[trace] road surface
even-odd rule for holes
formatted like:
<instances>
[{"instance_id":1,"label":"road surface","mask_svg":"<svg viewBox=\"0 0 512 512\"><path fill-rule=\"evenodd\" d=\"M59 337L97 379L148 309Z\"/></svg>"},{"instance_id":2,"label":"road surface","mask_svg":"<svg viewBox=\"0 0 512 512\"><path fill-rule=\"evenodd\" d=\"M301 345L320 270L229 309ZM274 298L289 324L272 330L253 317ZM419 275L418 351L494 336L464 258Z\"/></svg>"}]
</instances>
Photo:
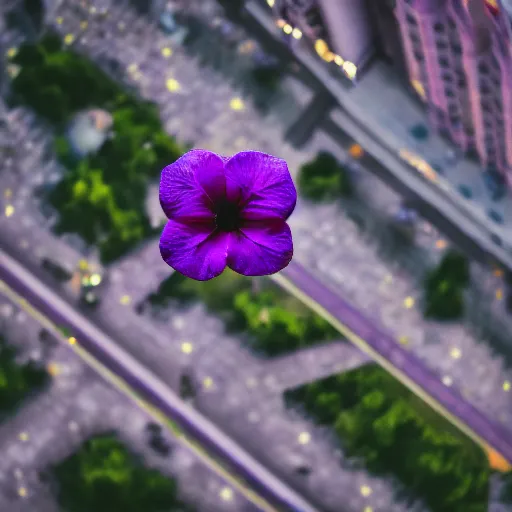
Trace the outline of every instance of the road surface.
<instances>
[{"instance_id":1,"label":"road surface","mask_svg":"<svg viewBox=\"0 0 512 512\"><path fill-rule=\"evenodd\" d=\"M78 348L77 352L90 364L95 366L99 363L136 391L152 405L174 421L193 438L245 479L264 498L256 497L261 510L294 510L304 512L316 512L317 509L284 484L228 437L213 424L187 405L164 383L76 310L4 252L0 250L0 291L5 293L12 292L24 298L25 302L38 312L43 317L50 319L53 324L67 328L73 334L69 344Z\"/></svg>"},{"instance_id":2,"label":"road surface","mask_svg":"<svg viewBox=\"0 0 512 512\"><path fill-rule=\"evenodd\" d=\"M388 334L384 332L351 305L342 297L320 281L298 263L292 262L287 268L273 276L274 281L296 296L331 323L347 338L372 357L383 367L458 428L489 452L489 448L499 454L510 464L512 460L512 433L488 419L456 392L443 384L440 378L431 372L416 356L405 350Z\"/></svg>"}]
</instances>

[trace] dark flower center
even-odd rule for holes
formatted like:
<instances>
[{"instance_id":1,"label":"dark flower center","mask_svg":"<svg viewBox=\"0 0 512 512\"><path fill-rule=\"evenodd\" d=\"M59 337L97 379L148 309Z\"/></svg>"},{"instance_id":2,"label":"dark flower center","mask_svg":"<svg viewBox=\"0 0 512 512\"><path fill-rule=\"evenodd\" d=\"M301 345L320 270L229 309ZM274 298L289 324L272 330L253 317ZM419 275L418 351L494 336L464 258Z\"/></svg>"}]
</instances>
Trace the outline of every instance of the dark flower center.
<instances>
[{"instance_id":1,"label":"dark flower center","mask_svg":"<svg viewBox=\"0 0 512 512\"><path fill-rule=\"evenodd\" d=\"M230 232L239 229L240 225L240 216L239 207L235 204L226 201L216 204L215 213L215 222L218 229L225 232Z\"/></svg>"}]
</instances>

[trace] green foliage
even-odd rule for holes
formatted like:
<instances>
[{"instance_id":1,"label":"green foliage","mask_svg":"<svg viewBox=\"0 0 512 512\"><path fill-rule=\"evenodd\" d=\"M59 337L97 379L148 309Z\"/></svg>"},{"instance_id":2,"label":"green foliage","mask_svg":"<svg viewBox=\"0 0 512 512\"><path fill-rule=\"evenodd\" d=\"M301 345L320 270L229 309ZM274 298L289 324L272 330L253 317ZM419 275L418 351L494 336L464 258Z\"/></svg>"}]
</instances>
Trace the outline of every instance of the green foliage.
<instances>
[{"instance_id":1,"label":"green foliage","mask_svg":"<svg viewBox=\"0 0 512 512\"><path fill-rule=\"evenodd\" d=\"M288 393L286 398L289 403L302 403L310 414L322 425L333 426L345 449L348 456L361 458L370 472L379 475L394 476L402 483L408 495L422 499L431 512L486 512L488 495L489 466L485 455L480 449L451 426L385 371L374 364L311 384Z\"/></svg>"},{"instance_id":2,"label":"green foliage","mask_svg":"<svg viewBox=\"0 0 512 512\"><path fill-rule=\"evenodd\" d=\"M425 316L428 318L434 318L440 320L451 320L460 318L464 312L464 305L463 294L464 290L469 284L470 278L469 265L467 260L464 256L452 251L448 251L444 256L440 263L427 277L425 283Z\"/></svg>"},{"instance_id":3,"label":"green foliage","mask_svg":"<svg viewBox=\"0 0 512 512\"><path fill-rule=\"evenodd\" d=\"M162 284L157 293L149 299L154 304L163 304L170 298L182 303L188 303L193 300L199 300L222 318L230 329L240 332L247 332L253 340L252 346L267 355L275 356L317 343L340 338L339 334L323 319L304 306L296 299L286 294L266 280L250 279L226 270L222 275L215 279L207 282L198 282L187 278L178 273L174 274ZM253 284L261 284L261 290L254 290Z\"/></svg>"},{"instance_id":4,"label":"green foliage","mask_svg":"<svg viewBox=\"0 0 512 512\"><path fill-rule=\"evenodd\" d=\"M58 484L58 501L64 512L143 512L190 511L189 507L181 503L177 496L176 483L155 470L145 468L114 436L106 435L90 439L74 454L52 469Z\"/></svg>"},{"instance_id":5,"label":"green foliage","mask_svg":"<svg viewBox=\"0 0 512 512\"><path fill-rule=\"evenodd\" d=\"M127 94L88 59L70 51L63 49L59 38L52 34L44 37L38 44L23 44L13 61L22 67L12 86L20 101L30 106L42 117L58 128L68 122L76 112L89 107L102 108L112 112L114 137L106 142L98 152L79 161L73 154L65 138L57 137L55 143L56 154L68 171L50 194L49 201L61 213L57 231L78 233L88 244L98 244L103 262L107 263L117 258L153 233L145 211L145 200L148 183L157 177L162 168L179 158L185 150L163 131L157 108L153 104L141 101Z\"/></svg>"},{"instance_id":6,"label":"green foliage","mask_svg":"<svg viewBox=\"0 0 512 512\"><path fill-rule=\"evenodd\" d=\"M13 411L28 394L33 391L42 388L48 380L48 375L46 371L37 367L32 363L22 364L18 364L15 359L17 353L14 348L6 344L5 340L0 337L0 414L4 415Z\"/></svg>"},{"instance_id":7,"label":"green foliage","mask_svg":"<svg viewBox=\"0 0 512 512\"><path fill-rule=\"evenodd\" d=\"M353 187L348 172L338 161L333 155L327 152L319 152L314 160L305 164L300 168L298 178L298 186L300 191L303 196L309 199L319 201L333 200L342 197L350 197L353 193Z\"/></svg>"}]
</instances>

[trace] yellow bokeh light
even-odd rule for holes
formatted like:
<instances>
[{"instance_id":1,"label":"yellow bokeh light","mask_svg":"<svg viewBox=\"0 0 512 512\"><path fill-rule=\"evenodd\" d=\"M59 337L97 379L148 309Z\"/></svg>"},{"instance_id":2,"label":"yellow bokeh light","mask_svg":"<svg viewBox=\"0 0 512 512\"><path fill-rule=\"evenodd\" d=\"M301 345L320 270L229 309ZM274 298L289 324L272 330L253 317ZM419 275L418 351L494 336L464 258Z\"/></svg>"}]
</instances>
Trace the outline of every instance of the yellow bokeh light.
<instances>
[{"instance_id":1,"label":"yellow bokeh light","mask_svg":"<svg viewBox=\"0 0 512 512\"><path fill-rule=\"evenodd\" d=\"M21 497L26 497L27 495L27 489L23 487L20 487L18 490L18 495Z\"/></svg>"},{"instance_id":2,"label":"yellow bokeh light","mask_svg":"<svg viewBox=\"0 0 512 512\"><path fill-rule=\"evenodd\" d=\"M189 342L183 342L181 345L181 350L184 354L188 354L192 353L193 349L193 344Z\"/></svg>"},{"instance_id":3,"label":"yellow bokeh light","mask_svg":"<svg viewBox=\"0 0 512 512\"><path fill-rule=\"evenodd\" d=\"M56 363L49 363L47 367L47 371L50 375L54 377L60 374L61 373L60 366Z\"/></svg>"},{"instance_id":4,"label":"yellow bokeh light","mask_svg":"<svg viewBox=\"0 0 512 512\"><path fill-rule=\"evenodd\" d=\"M102 278L100 274L92 274L90 278L90 284L93 286L97 286L101 283L102 279Z\"/></svg>"},{"instance_id":5,"label":"yellow bokeh light","mask_svg":"<svg viewBox=\"0 0 512 512\"><path fill-rule=\"evenodd\" d=\"M351 79L355 78L355 77L357 73L357 68L355 64L351 62L347 61L345 61L343 65L343 69L348 77Z\"/></svg>"},{"instance_id":6,"label":"yellow bokeh light","mask_svg":"<svg viewBox=\"0 0 512 512\"><path fill-rule=\"evenodd\" d=\"M335 55L334 60L335 64L339 65L337 66L342 66L344 64L344 60L341 56L337 55Z\"/></svg>"},{"instance_id":7,"label":"yellow bokeh light","mask_svg":"<svg viewBox=\"0 0 512 512\"><path fill-rule=\"evenodd\" d=\"M7 217L11 217L14 213L14 207L11 205L7 205L5 208L5 216Z\"/></svg>"},{"instance_id":8,"label":"yellow bokeh light","mask_svg":"<svg viewBox=\"0 0 512 512\"><path fill-rule=\"evenodd\" d=\"M123 305L129 305L131 301L131 297L128 295L123 295L120 299L120 303Z\"/></svg>"},{"instance_id":9,"label":"yellow bokeh light","mask_svg":"<svg viewBox=\"0 0 512 512\"><path fill-rule=\"evenodd\" d=\"M6 54L8 58L12 58L17 55L18 50L16 47L12 47L7 50Z\"/></svg>"},{"instance_id":10,"label":"yellow bokeh light","mask_svg":"<svg viewBox=\"0 0 512 512\"><path fill-rule=\"evenodd\" d=\"M299 434L298 439L299 444L304 445L308 444L310 442L311 438L310 434L307 432L303 432Z\"/></svg>"},{"instance_id":11,"label":"yellow bokeh light","mask_svg":"<svg viewBox=\"0 0 512 512\"><path fill-rule=\"evenodd\" d=\"M230 108L235 111L242 111L245 107L243 102L241 98L235 97L237 98L233 98L230 102Z\"/></svg>"},{"instance_id":12,"label":"yellow bokeh light","mask_svg":"<svg viewBox=\"0 0 512 512\"><path fill-rule=\"evenodd\" d=\"M317 53L322 58L324 54L329 51L327 43L323 40L320 39L316 41L314 46Z\"/></svg>"},{"instance_id":13,"label":"yellow bokeh light","mask_svg":"<svg viewBox=\"0 0 512 512\"><path fill-rule=\"evenodd\" d=\"M462 354L460 349L456 347L455 347L451 350L450 354L453 359L460 359L460 358Z\"/></svg>"},{"instance_id":14,"label":"yellow bokeh light","mask_svg":"<svg viewBox=\"0 0 512 512\"><path fill-rule=\"evenodd\" d=\"M73 34L69 33L70 34L66 34L66 35L64 38L64 42L66 45L70 45L75 41L75 37Z\"/></svg>"},{"instance_id":15,"label":"yellow bokeh light","mask_svg":"<svg viewBox=\"0 0 512 512\"><path fill-rule=\"evenodd\" d=\"M267 0L267 3L269 7L274 7L275 3L275 0Z\"/></svg>"},{"instance_id":16,"label":"yellow bokeh light","mask_svg":"<svg viewBox=\"0 0 512 512\"><path fill-rule=\"evenodd\" d=\"M77 341L75 337L69 337L68 339L68 343L71 345L73 345L77 343Z\"/></svg>"},{"instance_id":17,"label":"yellow bokeh light","mask_svg":"<svg viewBox=\"0 0 512 512\"><path fill-rule=\"evenodd\" d=\"M362 496L367 497L371 495L372 494L372 490L369 486L365 485L364 485L360 487L360 492Z\"/></svg>"},{"instance_id":18,"label":"yellow bokeh light","mask_svg":"<svg viewBox=\"0 0 512 512\"><path fill-rule=\"evenodd\" d=\"M206 389L210 389L213 385L213 379L210 377L206 377L203 381L203 387Z\"/></svg>"},{"instance_id":19,"label":"yellow bokeh light","mask_svg":"<svg viewBox=\"0 0 512 512\"><path fill-rule=\"evenodd\" d=\"M497 300L502 300L504 296L503 291L504 290L500 289L501 288L497 289L495 295Z\"/></svg>"},{"instance_id":20,"label":"yellow bokeh light","mask_svg":"<svg viewBox=\"0 0 512 512\"><path fill-rule=\"evenodd\" d=\"M167 47L163 47L161 51L162 55L166 58L170 57L172 55L172 51L171 48Z\"/></svg>"},{"instance_id":21,"label":"yellow bokeh light","mask_svg":"<svg viewBox=\"0 0 512 512\"><path fill-rule=\"evenodd\" d=\"M410 309L414 306L415 302L414 298L409 296L404 299L404 306L406 309Z\"/></svg>"},{"instance_id":22,"label":"yellow bokeh light","mask_svg":"<svg viewBox=\"0 0 512 512\"><path fill-rule=\"evenodd\" d=\"M300 39L302 37L302 33L300 29L296 28L294 28L292 32L292 36L296 39Z\"/></svg>"},{"instance_id":23,"label":"yellow bokeh light","mask_svg":"<svg viewBox=\"0 0 512 512\"><path fill-rule=\"evenodd\" d=\"M288 35L292 33L293 31L293 29L291 25L287 24L286 23L283 27L283 29L284 33Z\"/></svg>"},{"instance_id":24,"label":"yellow bokeh light","mask_svg":"<svg viewBox=\"0 0 512 512\"><path fill-rule=\"evenodd\" d=\"M506 391L510 391L512 386L510 382L509 381L505 381L503 384L503 390Z\"/></svg>"},{"instance_id":25,"label":"yellow bokeh light","mask_svg":"<svg viewBox=\"0 0 512 512\"><path fill-rule=\"evenodd\" d=\"M20 440L24 442L29 440L29 434L26 432L21 432L18 437L19 439Z\"/></svg>"},{"instance_id":26,"label":"yellow bokeh light","mask_svg":"<svg viewBox=\"0 0 512 512\"><path fill-rule=\"evenodd\" d=\"M220 492L219 495L223 501L231 501L233 498L233 491L231 488L227 487L223 487Z\"/></svg>"},{"instance_id":27,"label":"yellow bokeh light","mask_svg":"<svg viewBox=\"0 0 512 512\"><path fill-rule=\"evenodd\" d=\"M174 79L171 78L167 80L166 85L167 89L171 92L174 92L180 89L180 86L178 81Z\"/></svg>"}]
</instances>

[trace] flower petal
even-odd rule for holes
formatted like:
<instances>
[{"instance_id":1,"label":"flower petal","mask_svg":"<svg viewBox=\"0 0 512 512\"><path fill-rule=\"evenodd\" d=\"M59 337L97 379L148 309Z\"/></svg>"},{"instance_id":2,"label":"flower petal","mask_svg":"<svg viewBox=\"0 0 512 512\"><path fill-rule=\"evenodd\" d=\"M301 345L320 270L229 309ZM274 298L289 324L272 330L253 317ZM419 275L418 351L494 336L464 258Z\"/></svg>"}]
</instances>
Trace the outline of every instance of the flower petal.
<instances>
[{"instance_id":1,"label":"flower petal","mask_svg":"<svg viewBox=\"0 0 512 512\"><path fill-rule=\"evenodd\" d=\"M235 155L227 161L225 165L227 198L232 202L239 201L243 207L242 218L249 220L278 219L286 220L294 210L297 198L297 193L285 161L265 153L253 151L244 151Z\"/></svg>"},{"instance_id":2,"label":"flower petal","mask_svg":"<svg viewBox=\"0 0 512 512\"><path fill-rule=\"evenodd\" d=\"M274 274L288 265L293 255L293 243L290 228L283 220L265 224L258 222L243 227L240 231L231 233L231 240L229 244L227 264L234 271L247 276L258 276Z\"/></svg>"},{"instance_id":3,"label":"flower petal","mask_svg":"<svg viewBox=\"0 0 512 512\"><path fill-rule=\"evenodd\" d=\"M214 215L212 211L214 202L225 198L225 186L224 163L223 159L214 153L204 150L196 149L188 152L173 163L164 168L161 175L159 194L161 206L168 218L185 221L190 220L198 220L213 219Z\"/></svg>"},{"instance_id":4,"label":"flower petal","mask_svg":"<svg viewBox=\"0 0 512 512\"><path fill-rule=\"evenodd\" d=\"M220 275L226 266L229 237L229 233L220 233L216 231L214 223L202 223L186 224L172 220L169 220L164 229L160 239L160 251L163 259L170 266L187 277L201 281L205 281Z\"/></svg>"}]
</instances>

